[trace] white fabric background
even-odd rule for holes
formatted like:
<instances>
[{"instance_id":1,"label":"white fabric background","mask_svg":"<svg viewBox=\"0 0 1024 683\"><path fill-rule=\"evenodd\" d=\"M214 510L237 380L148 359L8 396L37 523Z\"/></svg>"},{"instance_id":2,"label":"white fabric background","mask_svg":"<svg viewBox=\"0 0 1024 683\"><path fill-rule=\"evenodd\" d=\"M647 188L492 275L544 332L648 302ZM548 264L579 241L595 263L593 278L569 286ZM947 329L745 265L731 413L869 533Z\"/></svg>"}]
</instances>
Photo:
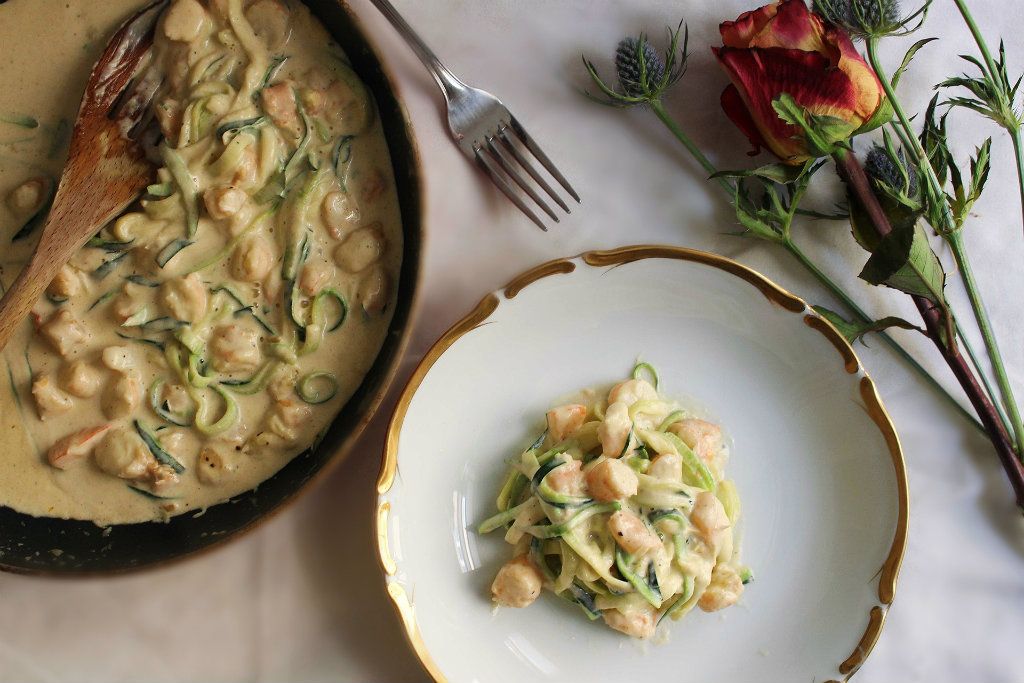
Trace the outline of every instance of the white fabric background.
<instances>
[{"instance_id":1,"label":"white fabric background","mask_svg":"<svg viewBox=\"0 0 1024 683\"><path fill-rule=\"evenodd\" d=\"M405 372L443 330L486 293L537 262L590 249L642 242L664 242L722 252L762 271L812 302L830 303L820 288L779 250L722 234L735 228L725 204L649 112L602 109L577 94L586 83L579 56L584 51L605 67L619 37L644 29L660 37L663 27L685 17L691 27L691 70L669 99L672 110L716 158L732 165L747 164L745 139L726 122L717 104L725 79L710 56L717 23L754 6L746 0L613 2L609 0L394 1L457 73L505 99L580 190L585 203L549 235L539 232L476 173L448 140L433 83L367 0L352 0L393 66L418 134L426 169L429 236L419 322ZM351 457L298 503L246 537L208 555L170 567L121 578L62 581L0 575L0 679L7 681L423 681L424 675L406 647L376 565L370 516L384 421L380 418ZM877 343L859 351L876 380L905 445L911 493L910 541L897 595L879 644L855 680L861 683L970 681L974 683L1024 683L1020 644L1024 631L1024 528L1001 472L987 444ZM988 124L954 115L955 148L962 156L986 135L995 134L994 173L966 237L1016 385L1024 398L1020 306L1024 248L1009 141ZM901 295L860 286L854 276L864 258L841 223L803 223L796 229L800 240L873 311L915 314ZM950 0L938 0L922 35L943 38L920 54L901 91L915 110L926 104L931 85L960 67L954 55L973 49ZM1016 3L974 0L976 15L989 36L1006 33L1014 69L1024 66ZM947 384L951 378L929 347L907 333L898 333ZM955 278L949 287L964 316L970 314ZM889 64L900 59L905 43L888 45Z\"/></svg>"}]
</instances>

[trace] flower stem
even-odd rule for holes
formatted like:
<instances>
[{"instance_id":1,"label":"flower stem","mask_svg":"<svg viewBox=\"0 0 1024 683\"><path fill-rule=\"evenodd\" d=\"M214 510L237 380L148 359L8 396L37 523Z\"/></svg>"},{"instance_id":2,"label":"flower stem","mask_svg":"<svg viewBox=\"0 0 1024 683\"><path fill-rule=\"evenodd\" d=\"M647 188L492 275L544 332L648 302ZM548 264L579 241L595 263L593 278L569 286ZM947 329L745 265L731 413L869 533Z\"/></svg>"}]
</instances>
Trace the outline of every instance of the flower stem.
<instances>
[{"instance_id":1,"label":"flower stem","mask_svg":"<svg viewBox=\"0 0 1024 683\"><path fill-rule=\"evenodd\" d=\"M975 372L984 386L985 390L990 398L996 395L995 390L983 369L980 358L976 352L973 345L964 332L958 320L954 318L954 326L960 345L964 348L973 367ZM1004 429L1009 433L1010 429L1009 421L1004 410L998 402L993 401L993 404L997 411Z\"/></svg>"},{"instance_id":2,"label":"flower stem","mask_svg":"<svg viewBox=\"0 0 1024 683\"><path fill-rule=\"evenodd\" d=\"M863 323L868 323L873 320L850 296L823 271L787 236L781 243L797 261L825 287L846 307L847 311ZM984 432L984 427L951 393L922 366L913 357L909 352L887 333L883 331L878 333L885 343L914 370L953 407L976 428ZM710 176L715 174L718 170L665 109L660 100L653 100L650 104L651 108L661 121ZM735 195L735 187L725 178L719 177L715 179L732 202Z\"/></svg>"},{"instance_id":3,"label":"flower stem","mask_svg":"<svg viewBox=\"0 0 1024 683\"><path fill-rule=\"evenodd\" d=\"M674 119L666 110L660 100L652 100L650 104L651 108L661 121L694 158L705 170L711 176L716 173L717 169L701 150L682 129ZM734 185L723 177L713 178L732 198L735 191Z\"/></svg>"},{"instance_id":4,"label":"flower stem","mask_svg":"<svg viewBox=\"0 0 1024 683\"><path fill-rule=\"evenodd\" d=\"M954 0L955 3L977 44L982 55L990 75L994 78L999 73L994 60L981 32L969 10L966 4L963 0Z\"/></svg>"},{"instance_id":5,"label":"flower stem","mask_svg":"<svg viewBox=\"0 0 1024 683\"><path fill-rule=\"evenodd\" d=\"M1008 131L1010 135L1015 153L1015 158L1018 177L1018 182L1022 215L1022 221L1024 221L1024 144L1022 144L1021 133L1019 128L1013 128Z\"/></svg>"},{"instance_id":6,"label":"flower stem","mask_svg":"<svg viewBox=\"0 0 1024 683\"><path fill-rule=\"evenodd\" d=\"M955 398L947 391L943 385L922 366L918 362L910 353L885 331L875 333L899 356L913 369L940 395L968 421L980 431L984 432L984 428L977 418L973 415ZM791 240L782 244L795 259L828 289L848 310L860 323L869 323L873 320L853 299L826 274Z\"/></svg>"},{"instance_id":7,"label":"flower stem","mask_svg":"<svg viewBox=\"0 0 1024 683\"><path fill-rule=\"evenodd\" d=\"M1024 427L1002 359L998 354L998 349L988 314L983 302L980 298L971 263L966 251L961 231L957 230L948 235L947 240L962 276L968 296L986 347L989 351L992 368L1003 399L1003 403L1015 438L1017 454L1024 453Z\"/></svg>"},{"instance_id":8,"label":"flower stem","mask_svg":"<svg viewBox=\"0 0 1024 683\"><path fill-rule=\"evenodd\" d=\"M1001 400L1012 425L1015 447L1018 454L1024 454L1024 426L1004 365L1003 359L986 310L980 296L959 230L946 200L944 191L919 140L890 83L889 78L877 57L877 38L868 38L867 43L868 59L880 82L902 128L900 137L903 144L911 150L918 162L917 167L924 176L929 186L932 201L941 206L944 225L934 227L950 246L962 274L962 278L993 369Z\"/></svg>"},{"instance_id":9,"label":"flower stem","mask_svg":"<svg viewBox=\"0 0 1024 683\"><path fill-rule=\"evenodd\" d=\"M979 417L1013 488L1018 507L1024 510L1024 463L1018 458L996 409L958 349L948 336L942 310L931 301L921 296L911 296L923 319L929 336L967 395ZM883 237L891 232L892 228L870 186L863 169L854 154L842 149L834 155L837 167L851 194L851 200L859 202L870 218L877 235Z\"/></svg>"}]
</instances>

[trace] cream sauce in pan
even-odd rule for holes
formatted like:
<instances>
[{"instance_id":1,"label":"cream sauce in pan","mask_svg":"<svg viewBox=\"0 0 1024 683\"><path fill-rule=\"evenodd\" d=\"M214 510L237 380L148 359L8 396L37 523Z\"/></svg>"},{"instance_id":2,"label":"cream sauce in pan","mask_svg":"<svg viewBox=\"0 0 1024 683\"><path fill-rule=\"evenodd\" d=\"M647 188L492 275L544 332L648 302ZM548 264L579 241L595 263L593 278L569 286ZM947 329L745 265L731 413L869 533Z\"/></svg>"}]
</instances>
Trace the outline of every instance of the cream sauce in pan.
<instances>
[{"instance_id":1,"label":"cream sauce in pan","mask_svg":"<svg viewBox=\"0 0 1024 683\"><path fill-rule=\"evenodd\" d=\"M361 382L383 343L390 322L402 249L402 235L390 160L373 101L326 32L301 4L273 0L175 0L159 24L153 58L139 80L156 88L148 146L158 171L145 199L107 227L64 268L3 354L0 375L0 503L32 515L85 519L105 524L147 521L205 508L256 486L313 443ZM0 5L0 255L0 284L9 286L35 246L32 217L41 212L66 155L68 136L89 71L114 28L144 3L128 0L12 0Z\"/></svg>"}]
</instances>

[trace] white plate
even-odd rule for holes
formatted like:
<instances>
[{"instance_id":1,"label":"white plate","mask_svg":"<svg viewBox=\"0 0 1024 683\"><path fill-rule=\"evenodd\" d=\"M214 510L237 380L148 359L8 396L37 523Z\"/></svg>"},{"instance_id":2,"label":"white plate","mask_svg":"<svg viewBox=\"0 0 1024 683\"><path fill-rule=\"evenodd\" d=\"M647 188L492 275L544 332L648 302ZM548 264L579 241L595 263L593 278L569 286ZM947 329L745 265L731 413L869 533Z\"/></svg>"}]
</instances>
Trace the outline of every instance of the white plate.
<instances>
[{"instance_id":1,"label":"white plate","mask_svg":"<svg viewBox=\"0 0 1024 683\"><path fill-rule=\"evenodd\" d=\"M876 640L893 593L906 539L907 491L903 460L896 434L871 382L847 342L805 304L758 274L722 257L672 247L632 247L544 264L488 298L437 342L413 375L390 425L379 486L378 542L388 587L417 655L435 679L455 682L640 681L759 683L845 680L864 660ZM489 514L508 459L531 441L539 418L555 398L582 387L615 382L627 374L638 356L657 366L665 393L699 400L724 427L735 443L726 473L736 481L743 503L742 558L755 574L739 605L718 613L693 612L683 620L661 625L670 635L644 644L624 637L547 593L527 609L492 610L488 586L510 551L498 533L479 538L471 528Z\"/></svg>"}]
</instances>

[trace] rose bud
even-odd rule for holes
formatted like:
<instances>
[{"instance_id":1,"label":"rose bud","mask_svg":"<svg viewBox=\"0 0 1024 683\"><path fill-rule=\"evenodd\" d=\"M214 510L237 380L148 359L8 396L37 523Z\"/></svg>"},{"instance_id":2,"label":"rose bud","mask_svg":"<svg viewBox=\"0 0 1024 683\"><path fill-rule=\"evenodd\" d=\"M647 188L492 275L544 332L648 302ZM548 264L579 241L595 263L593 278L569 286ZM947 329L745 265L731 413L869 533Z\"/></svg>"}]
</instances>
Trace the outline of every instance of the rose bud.
<instances>
[{"instance_id":1,"label":"rose bud","mask_svg":"<svg viewBox=\"0 0 1024 683\"><path fill-rule=\"evenodd\" d=\"M881 125L881 121L871 119L885 99L879 79L857 51L848 35L810 12L802 0L783 0L743 14L737 20L720 24L724 46L712 50L733 83L721 95L722 106L728 116L750 140L756 153L766 146L786 164L799 165L814 155L800 128L781 120L772 103L783 94L789 95L810 114L848 125L829 127L835 136L842 130L842 136L828 142L838 142L856 134Z\"/></svg>"}]
</instances>

